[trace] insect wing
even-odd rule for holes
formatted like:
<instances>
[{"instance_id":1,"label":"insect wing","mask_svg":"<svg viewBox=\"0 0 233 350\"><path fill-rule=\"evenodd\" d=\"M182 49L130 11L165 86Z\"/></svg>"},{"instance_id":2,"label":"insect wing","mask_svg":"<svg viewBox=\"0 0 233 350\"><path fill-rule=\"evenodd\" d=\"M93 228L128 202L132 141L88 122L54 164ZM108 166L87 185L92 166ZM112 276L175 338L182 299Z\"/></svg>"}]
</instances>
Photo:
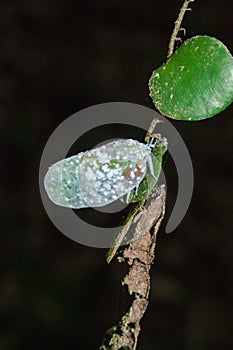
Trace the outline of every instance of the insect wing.
<instances>
[{"instance_id":1,"label":"insect wing","mask_svg":"<svg viewBox=\"0 0 233 350\"><path fill-rule=\"evenodd\" d=\"M85 200L89 206L102 206L110 203L128 193L140 183L146 174L146 166L148 154L148 148L143 144L137 141L129 139L130 140L117 140L100 147L87 152L79 167L79 186L81 195Z\"/></svg>"},{"instance_id":2,"label":"insect wing","mask_svg":"<svg viewBox=\"0 0 233 350\"><path fill-rule=\"evenodd\" d=\"M59 161L51 166L45 176L44 183L45 188L49 198L54 203L61 206L72 208L83 208L88 206L85 201L80 194L80 190L78 178L79 168L81 162L86 152L82 152L77 155L67 158L63 160Z\"/></svg>"},{"instance_id":3,"label":"insect wing","mask_svg":"<svg viewBox=\"0 0 233 350\"><path fill-rule=\"evenodd\" d=\"M147 162L151 151L146 145L135 140L129 139L124 139L111 142L107 144L92 150L80 153L76 155L57 162L50 167L44 179L44 185L47 193L51 201L58 205L76 209L88 207L94 207L103 206L112 202L128 193L140 184L146 174Z\"/></svg>"}]
</instances>

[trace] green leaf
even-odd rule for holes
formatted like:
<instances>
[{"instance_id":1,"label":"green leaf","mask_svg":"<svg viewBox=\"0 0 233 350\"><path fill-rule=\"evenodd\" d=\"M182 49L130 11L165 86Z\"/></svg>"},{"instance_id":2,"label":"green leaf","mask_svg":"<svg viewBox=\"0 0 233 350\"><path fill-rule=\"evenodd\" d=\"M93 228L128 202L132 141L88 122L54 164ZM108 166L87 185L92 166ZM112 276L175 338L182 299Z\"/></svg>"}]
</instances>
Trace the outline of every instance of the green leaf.
<instances>
[{"instance_id":1,"label":"green leaf","mask_svg":"<svg viewBox=\"0 0 233 350\"><path fill-rule=\"evenodd\" d=\"M196 36L184 42L180 47L167 62L153 72L149 82L150 95L156 107L161 114L174 119L195 121L205 119L215 115L222 111L233 102L233 57L224 44L220 41L212 37L206 36Z\"/></svg>"}]
</instances>

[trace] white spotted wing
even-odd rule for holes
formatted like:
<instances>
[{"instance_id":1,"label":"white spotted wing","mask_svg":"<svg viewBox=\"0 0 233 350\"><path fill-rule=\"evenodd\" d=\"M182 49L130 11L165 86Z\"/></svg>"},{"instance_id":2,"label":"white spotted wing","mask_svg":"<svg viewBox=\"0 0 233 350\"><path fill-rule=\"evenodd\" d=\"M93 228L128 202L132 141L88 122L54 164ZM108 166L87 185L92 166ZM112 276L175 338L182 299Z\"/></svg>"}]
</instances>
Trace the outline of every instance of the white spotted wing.
<instances>
[{"instance_id":1,"label":"white spotted wing","mask_svg":"<svg viewBox=\"0 0 233 350\"><path fill-rule=\"evenodd\" d=\"M147 168L147 162L151 152L150 148L146 145L135 140L129 139L120 139L96 148L62 160L56 163L49 168L44 180L45 188L51 201L58 205L76 209L88 207L94 207L103 206L112 202L128 193L133 189L138 186L146 174Z\"/></svg>"}]
</instances>

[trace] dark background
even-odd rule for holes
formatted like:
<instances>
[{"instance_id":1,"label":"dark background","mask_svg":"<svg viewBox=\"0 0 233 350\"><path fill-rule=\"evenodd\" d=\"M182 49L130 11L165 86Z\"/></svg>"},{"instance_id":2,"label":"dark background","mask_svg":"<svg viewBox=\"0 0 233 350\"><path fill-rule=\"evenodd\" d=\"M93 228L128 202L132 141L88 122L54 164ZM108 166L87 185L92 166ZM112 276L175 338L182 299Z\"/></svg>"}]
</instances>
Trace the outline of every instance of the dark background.
<instances>
[{"instance_id":1,"label":"dark background","mask_svg":"<svg viewBox=\"0 0 233 350\"><path fill-rule=\"evenodd\" d=\"M182 1L150 0L143 2L138 0L60 1L27 1L0 2L0 135L2 163L1 172L1 211L0 350L32 350L97 349L107 328L117 321L127 306L127 291L119 285L124 269L115 261L108 266L105 261L106 250L82 246L68 239L55 228L47 216L40 198L38 183L38 173L41 154L47 140L52 132L64 119L81 109L95 104L113 101L133 102L153 108L148 92L147 83L152 71L165 61L169 38ZM186 216L180 225L173 233L166 235L162 226L156 249L156 260L152 270L152 287L149 307L142 323L142 330L138 350L181 350L220 350L230 349L232 345L231 329L232 263L232 111L232 106L214 118L200 122L174 122L190 151L195 173L195 185L192 202ZM199 34L206 34L219 38L232 52L232 0L196 1L192 6L194 11L187 14L184 22L188 37ZM174 202L177 186L176 172L171 159L167 156L165 170L168 183L167 218Z\"/></svg>"}]
</instances>

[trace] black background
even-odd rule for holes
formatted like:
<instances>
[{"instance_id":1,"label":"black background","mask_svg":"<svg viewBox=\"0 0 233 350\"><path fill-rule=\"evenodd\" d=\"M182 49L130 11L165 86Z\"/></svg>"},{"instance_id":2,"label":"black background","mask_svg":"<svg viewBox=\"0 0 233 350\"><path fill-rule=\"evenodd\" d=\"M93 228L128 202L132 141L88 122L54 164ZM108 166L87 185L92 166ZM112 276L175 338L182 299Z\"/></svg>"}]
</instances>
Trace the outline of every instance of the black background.
<instances>
[{"instance_id":1,"label":"black background","mask_svg":"<svg viewBox=\"0 0 233 350\"><path fill-rule=\"evenodd\" d=\"M38 173L41 154L47 140L52 132L64 119L81 109L95 104L114 101L131 102L154 108L148 93L147 83L152 71L165 61L168 42L181 1L151 0L143 2L138 0L60 1L28 1L0 2L0 137L2 162L1 173L1 227L0 350L97 349L106 329L118 320L127 307L127 291L119 285L124 269L115 261L108 266L105 261L105 250L82 246L70 240L58 231L49 220L41 202L38 184ZM174 122L190 151L195 174L195 185L192 202L186 216L180 225L173 233L166 235L162 226L156 249L156 260L152 270L152 286L149 308L143 319L142 328L138 349L179 350L220 350L230 349L232 345L231 331L232 261L232 106L214 118L196 123ZM232 0L196 1L192 6L194 12L187 13L184 23L189 37L199 34L207 34L222 40L232 52ZM165 170L168 183L167 218L174 202L177 186L176 172L171 159L166 157Z\"/></svg>"}]
</instances>

